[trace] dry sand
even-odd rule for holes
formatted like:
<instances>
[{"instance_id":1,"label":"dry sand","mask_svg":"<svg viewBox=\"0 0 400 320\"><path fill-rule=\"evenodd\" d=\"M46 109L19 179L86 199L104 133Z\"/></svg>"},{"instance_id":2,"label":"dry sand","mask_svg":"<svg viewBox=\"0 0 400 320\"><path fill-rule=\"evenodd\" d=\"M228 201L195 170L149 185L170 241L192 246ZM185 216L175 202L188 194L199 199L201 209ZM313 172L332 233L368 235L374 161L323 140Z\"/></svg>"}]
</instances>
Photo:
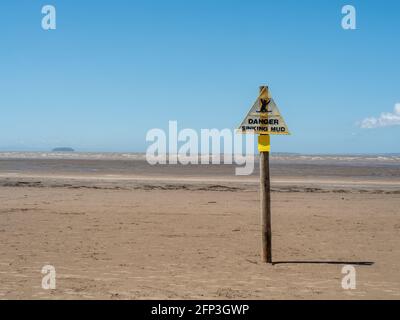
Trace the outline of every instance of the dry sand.
<instances>
[{"instance_id":1,"label":"dry sand","mask_svg":"<svg viewBox=\"0 0 400 320\"><path fill-rule=\"evenodd\" d=\"M70 160L2 160L0 164L0 298L35 299L222 299L400 299L400 165L385 166L368 164L273 162L273 266L260 263L259 201L257 171L251 177L235 177L232 166L175 166L151 167L140 161ZM357 290L343 290L341 268L348 263L354 265L357 272ZM47 264L54 265L57 273L57 290L43 290L41 268Z\"/></svg>"}]
</instances>

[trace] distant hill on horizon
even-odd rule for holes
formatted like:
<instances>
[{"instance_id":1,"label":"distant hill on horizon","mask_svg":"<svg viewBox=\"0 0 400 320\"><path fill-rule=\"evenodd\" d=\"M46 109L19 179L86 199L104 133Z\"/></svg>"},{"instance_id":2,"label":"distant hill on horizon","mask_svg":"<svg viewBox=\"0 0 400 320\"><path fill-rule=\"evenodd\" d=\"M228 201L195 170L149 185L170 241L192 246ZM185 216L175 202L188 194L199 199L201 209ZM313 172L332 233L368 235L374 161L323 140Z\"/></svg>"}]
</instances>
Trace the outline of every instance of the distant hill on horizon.
<instances>
[{"instance_id":1,"label":"distant hill on horizon","mask_svg":"<svg viewBox=\"0 0 400 320\"><path fill-rule=\"evenodd\" d=\"M53 148L52 151L53 152L72 152L76 151L72 148L68 147L55 147L57 148Z\"/></svg>"}]
</instances>

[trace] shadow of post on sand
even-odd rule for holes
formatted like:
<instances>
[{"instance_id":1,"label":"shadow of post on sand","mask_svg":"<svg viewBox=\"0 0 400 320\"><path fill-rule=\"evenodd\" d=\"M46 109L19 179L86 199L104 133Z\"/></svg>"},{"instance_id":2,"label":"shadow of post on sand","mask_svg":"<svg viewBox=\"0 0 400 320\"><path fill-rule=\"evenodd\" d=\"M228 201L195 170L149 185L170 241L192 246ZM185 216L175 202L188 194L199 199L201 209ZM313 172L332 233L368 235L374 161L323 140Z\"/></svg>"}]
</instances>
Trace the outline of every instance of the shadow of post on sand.
<instances>
[{"instance_id":1,"label":"shadow of post on sand","mask_svg":"<svg viewBox=\"0 0 400 320\"><path fill-rule=\"evenodd\" d=\"M348 265L367 266L371 266L375 263L374 262L368 261L309 261L303 260L305 261L298 260L300 261L280 261L272 262L272 265L285 264L323 264L342 265Z\"/></svg>"}]
</instances>

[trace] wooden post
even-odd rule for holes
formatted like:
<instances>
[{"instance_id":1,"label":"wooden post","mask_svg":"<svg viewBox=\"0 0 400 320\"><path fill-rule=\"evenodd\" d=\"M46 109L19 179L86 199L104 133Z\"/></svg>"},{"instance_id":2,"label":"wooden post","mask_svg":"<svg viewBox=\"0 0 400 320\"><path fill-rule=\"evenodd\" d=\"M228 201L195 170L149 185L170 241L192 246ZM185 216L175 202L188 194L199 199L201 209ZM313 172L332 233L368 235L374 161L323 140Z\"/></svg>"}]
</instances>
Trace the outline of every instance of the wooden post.
<instances>
[{"instance_id":1,"label":"wooden post","mask_svg":"<svg viewBox=\"0 0 400 320\"><path fill-rule=\"evenodd\" d=\"M269 152L260 152L260 194L261 216L262 243L262 262L272 263L272 258L271 231L271 208L270 185L269 160Z\"/></svg>"},{"instance_id":2,"label":"wooden post","mask_svg":"<svg viewBox=\"0 0 400 320\"><path fill-rule=\"evenodd\" d=\"M261 253L262 261L268 263L272 263L272 245L271 240L272 236L271 229L271 206L270 183L269 155L270 151L270 135L259 135L258 140L258 146L260 153L260 199L261 219L262 241L262 248ZM260 87L260 92L266 89L268 93L267 87Z\"/></svg>"}]
</instances>

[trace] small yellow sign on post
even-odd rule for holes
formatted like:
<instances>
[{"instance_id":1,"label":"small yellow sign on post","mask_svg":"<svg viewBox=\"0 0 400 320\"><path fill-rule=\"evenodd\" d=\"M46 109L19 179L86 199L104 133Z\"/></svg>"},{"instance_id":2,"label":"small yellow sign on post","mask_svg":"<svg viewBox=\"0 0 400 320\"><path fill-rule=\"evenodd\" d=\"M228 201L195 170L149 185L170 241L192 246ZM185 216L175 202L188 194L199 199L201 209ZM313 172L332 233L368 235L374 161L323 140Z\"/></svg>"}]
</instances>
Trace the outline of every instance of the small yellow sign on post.
<instances>
[{"instance_id":1,"label":"small yellow sign on post","mask_svg":"<svg viewBox=\"0 0 400 320\"><path fill-rule=\"evenodd\" d=\"M268 135L259 135L258 138L258 151L261 152L270 152L271 148L270 147L270 136Z\"/></svg>"}]
</instances>

